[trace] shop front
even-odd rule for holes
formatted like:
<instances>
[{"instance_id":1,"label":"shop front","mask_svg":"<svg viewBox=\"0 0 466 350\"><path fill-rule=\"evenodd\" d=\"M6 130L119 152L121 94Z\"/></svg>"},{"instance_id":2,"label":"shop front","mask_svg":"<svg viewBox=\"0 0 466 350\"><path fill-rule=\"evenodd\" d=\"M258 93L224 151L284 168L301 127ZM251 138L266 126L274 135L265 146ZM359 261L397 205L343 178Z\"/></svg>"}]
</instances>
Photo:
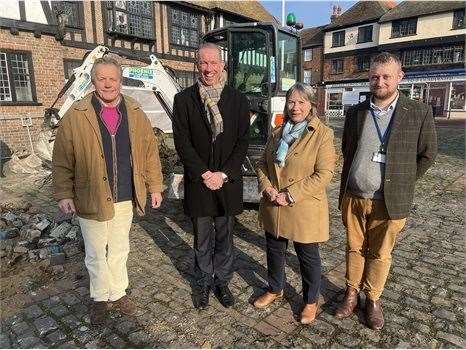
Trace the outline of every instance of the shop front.
<instances>
[{"instance_id":1,"label":"shop front","mask_svg":"<svg viewBox=\"0 0 466 350\"><path fill-rule=\"evenodd\" d=\"M449 70L437 71L407 72L404 78L399 85L399 90L409 98L426 103L432 107L434 117L439 118L466 118L465 89L466 78L465 69L451 69ZM325 114L326 118L344 117L346 110L351 106L359 103L365 100L370 95L368 82L349 82L338 84L330 84L326 86L325 101Z\"/></svg>"}]
</instances>

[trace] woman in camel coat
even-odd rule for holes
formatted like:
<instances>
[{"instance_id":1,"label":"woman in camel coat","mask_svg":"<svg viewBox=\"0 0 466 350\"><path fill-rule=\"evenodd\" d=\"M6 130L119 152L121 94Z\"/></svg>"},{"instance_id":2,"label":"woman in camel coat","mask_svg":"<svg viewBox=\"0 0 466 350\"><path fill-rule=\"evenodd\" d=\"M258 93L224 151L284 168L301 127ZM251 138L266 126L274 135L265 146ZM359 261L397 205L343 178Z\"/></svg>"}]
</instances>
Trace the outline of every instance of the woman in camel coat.
<instances>
[{"instance_id":1,"label":"woman in camel coat","mask_svg":"<svg viewBox=\"0 0 466 350\"><path fill-rule=\"evenodd\" d=\"M265 231L267 246L267 257L269 290L255 301L254 305L259 308L264 308L282 296L285 282L285 255L289 239L293 242L299 260L302 279L304 305L301 316L301 323L306 324L314 320L317 308L321 275L321 264L319 252L319 243L329 240L329 213L326 189L333 176L336 156L333 141L333 131L320 121L315 112L315 89L302 83L297 83L287 91L283 125L273 130L269 138L262 158L258 165L257 171L259 186L259 191L262 195L259 212L261 223Z\"/></svg>"}]
</instances>

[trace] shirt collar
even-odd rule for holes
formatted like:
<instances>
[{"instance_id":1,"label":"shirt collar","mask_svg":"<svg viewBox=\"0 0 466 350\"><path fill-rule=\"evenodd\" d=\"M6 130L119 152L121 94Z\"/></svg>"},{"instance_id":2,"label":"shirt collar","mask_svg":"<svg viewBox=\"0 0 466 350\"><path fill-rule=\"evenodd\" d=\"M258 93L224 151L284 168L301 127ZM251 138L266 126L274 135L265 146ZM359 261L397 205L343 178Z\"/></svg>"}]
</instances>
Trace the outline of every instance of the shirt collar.
<instances>
[{"instance_id":1,"label":"shirt collar","mask_svg":"<svg viewBox=\"0 0 466 350\"><path fill-rule=\"evenodd\" d=\"M381 108L377 106L373 103L372 98L370 100L370 108L376 112L378 113L383 112L388 112L393 111L396 106L397 102L399 98L399 93L397 90L397 94L393 100L387 107L383 108Z\"/></svg>"}]
</instances>

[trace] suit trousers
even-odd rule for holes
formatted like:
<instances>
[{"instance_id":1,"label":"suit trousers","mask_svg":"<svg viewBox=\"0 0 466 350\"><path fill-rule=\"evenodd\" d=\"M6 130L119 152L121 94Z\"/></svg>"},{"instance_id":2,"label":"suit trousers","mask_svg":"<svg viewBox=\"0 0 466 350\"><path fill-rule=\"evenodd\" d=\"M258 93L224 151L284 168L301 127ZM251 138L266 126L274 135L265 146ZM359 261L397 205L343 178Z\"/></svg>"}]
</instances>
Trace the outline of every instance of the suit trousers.
<instances>
[{"instance_id":1,"label":"suit trousers","mask_svg":"<svg viewBox=\"0 0 466 350\"><path fill-rule=\"evenodd\" d=\"M86 219L78 217L85 245L85 264L88 270L90 278L90 297L95 301L113 301L117 300L126 294L126 289L128 286L128 277L126 264L130 248L129 243L129 233L133 216L133 208L132 201L125 201L123 202L114 203L115 216L110 220L101 222L94 220Z\"/></svg>"},{"instance_id":2,"label":"suit trousers","mask_svg":"<svg viewBox=\"0 0 466 350\"><path fill-rule=\"evenodd\" d=\"M368 298L375 301L379 299L383 291L389 272L391 264L391 253L394 248L397 236L406 223L406 218L393 220L389 216L383 200L367 199L358 197L346 192L342 202L342 218L347 234L346 269L346 284L358 290L363 289Z\"/></svg>"},{"instance_id":3,"label":"suit trousers","mask_svg":"<svg viewBox=\"0 0 466 350\"><path fill-rule=\"evenodd\" d=\"M228 284L232 277L233 273L233 236L234 216L219 216L217 217L195 217L191 218L193 224L195 264L194 272L197 285L202 287L209 286L213 283L217 286L224 286Z\"/></svg>"},{"instance_id":4,"label":"suit trousers","mask_svg":"<svg viewBox=\"0 0 466 350\"><path fill-rule=\"evenodd\" d=\"M300 270L302 279L303 303L310 304L317 302L319 295L321 279L321 262L318 243L305 243L293 242L294 246L300 265ZM283 291L286 279L285 274L285 256L288 245L288 239L281 237L276 237L268 232L266 232L266 241L268 276L269 290L273 293L278 293Z\"/></svg>"}]
</instances>

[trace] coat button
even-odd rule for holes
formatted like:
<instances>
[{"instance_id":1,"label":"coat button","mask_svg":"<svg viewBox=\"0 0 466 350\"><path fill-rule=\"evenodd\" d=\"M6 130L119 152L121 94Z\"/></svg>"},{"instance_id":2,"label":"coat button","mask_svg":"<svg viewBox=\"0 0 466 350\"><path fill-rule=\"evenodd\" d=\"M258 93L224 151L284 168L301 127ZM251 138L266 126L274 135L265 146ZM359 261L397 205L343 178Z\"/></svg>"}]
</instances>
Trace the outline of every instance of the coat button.
<instances>
[{"instance_id":1,"label":"coat button","mask_svg":"<svg viewBox=\"0 0 466 350\"><path fill-rule=\"evenodd\" d=\"M107 177L103 177L103 181L106 181L107 179Z\"/></svg>"},{"instance_id":2,"label":"coat button","mask_svg":"<svg viewBox=\"0 0 466 350\"><path fill-rule=\"evenodd\" d=\"M294 180L295 179L291 178L290 177L289 182L293 182Z\"/></svg>"},{"instance_id":3,"label":"coat button","mask_svg":"<svg viewBox=\"0 0 466 350\"><path fill-rule=\"evenodd\" d=\"M104 155L102 153L101 156L102 160L104 157Z\"/></svg>"},{"instance_id":4,"label":"coat button","mask_svg":"<svg viewBox=\"0 0 466 350\"><path fill-rule=\"evenodd\" d=\"M298 156L298 153L296 152L295 151L294 156Z\"/></svg>"},{"instance_id":5,"label":"coat button","mask_svg":"<svg viewBox=\"0 0 466 350\"><path fill-rule=\"evenodd\" d=\"M112 199L109 197L108 196L107 201L111 201Z\"/></svg>"}]
</instances>

